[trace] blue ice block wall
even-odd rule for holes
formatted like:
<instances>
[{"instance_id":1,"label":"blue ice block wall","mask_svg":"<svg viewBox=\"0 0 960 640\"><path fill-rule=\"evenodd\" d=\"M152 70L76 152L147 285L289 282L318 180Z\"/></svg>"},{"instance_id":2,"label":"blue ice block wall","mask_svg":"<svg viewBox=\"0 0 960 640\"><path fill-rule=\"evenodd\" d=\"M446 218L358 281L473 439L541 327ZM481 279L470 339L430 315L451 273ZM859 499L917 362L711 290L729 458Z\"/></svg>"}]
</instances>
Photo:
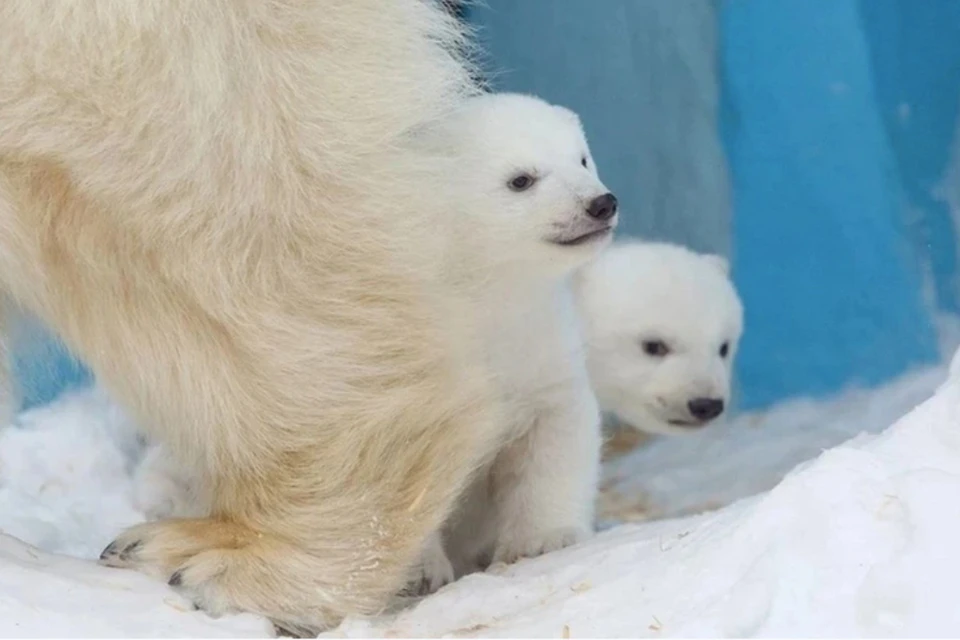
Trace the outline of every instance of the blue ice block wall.
<instances>
[{"instance_id":1,"label":"blue ice block wall","mask_svg":"<svg viewBox=\"0 0 960 640\"><path fill-rule=\"evenodd\" d=\"M944 173L950 159L951 144L956 138L960 97L960 0L859 0L859 5L874 71L875 97L894 154L908 212L906 218L911 240L920 252L922 261L930 266L936 299L943 310L955 312L960 308L960 282L957 278L957 235L954 218L944 199ZM957 192L959 175L954 175L951 190Z\"/></svg>"},{"instance_id":2,"label":"blue ice block wall","mask_svg":"<svg viewBox=\"0 0 960 640\"><path fill-rule=\"evenodd\" d=\"M938 358L933 312L958 310L957 237L951 212L938 195L956 125L960 90L960 0L487 0L466 11L489 50L496 88L534 92L580 111L605 180L623 201L625 234L673 240L733 256L736 282L746 303L748 329L737 366L741 408L757 408L796 394L823 395L853 383L875 384ZM85 370L32 327L33 336L21 341L17 362L27 406L44 403L66 387L87 383Z\"/></svg>"},{"instance_id":3,"label":"blue ice block wall","mask_svg":"<svg viewBox=\"0 0 960 640\"><path fill-rule=\"evenodd\" d=\"M896 105L881 101L881 87L891 92L898 83L891 65L875 64L895 44L879 32L895 26L901 14L912 14L921 3L890 3L883 16L874 0L863 3L844 0L811 3L807 0L733 0L726 3L720 19L723 36L722 63L725 85L723 136L733 170L735 267L746 305L749 331L739 369L744 404L761 406L794 393L821 395L851 383L872 385L888 380L910 367L933 361L938 356L936 336L923 275L926 258L941 257L912 234L911 215L930 220L934 212L911 200L907 186L914 170L908 149L894 147L894 134L905 132L896 120ZM912 52L900 51L902 61L921 62ZM914 131L910 136L931 137L932 132ZM956 235L948 228L950 244Z\"/></svg>"},{"instance_id":4,"label":"blue ice block wall","mask_svg":"<svg viewBox=\"0 0 960 640\"><path fill-rule=\"evenodd\" d=\"M83 387L91 382L91 376L82 364L70 355L66 349L37 322L29 318L18 318L14 335L14 352L13 367L21 396L22 408L27 409L46 404L68 389Z\"/></svg>"},{"instance_id":5,"label":"blue ice block wall","mask_svg":"<svg viewBox=\"0 0 960 640\"><path fill-rule=\"evenodd\" d=\"M948 209L932 194L945 169L960 96L960 0L602 0L488 0L469 14L490 49L497 89L529 91L580 110L603 176L622 199L624 234L664 238L732 255L736 281L745 303L747 331L738 363L739 407L758 408L795 395L823 396L853 384L874 385L939 358L934 311L956 309L956 235Z\"/></svg>"}]
</instances>

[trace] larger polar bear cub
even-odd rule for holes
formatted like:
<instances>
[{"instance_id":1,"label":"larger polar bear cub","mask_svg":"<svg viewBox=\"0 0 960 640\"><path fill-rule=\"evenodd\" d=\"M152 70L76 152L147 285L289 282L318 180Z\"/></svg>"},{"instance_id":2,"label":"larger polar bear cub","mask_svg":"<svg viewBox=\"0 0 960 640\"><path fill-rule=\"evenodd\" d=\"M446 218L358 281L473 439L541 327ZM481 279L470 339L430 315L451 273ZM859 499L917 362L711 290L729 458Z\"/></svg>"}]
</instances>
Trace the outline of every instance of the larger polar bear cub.
<instances>
[{"instance_id":1,"label":"larger polar bear cub","mask_svg":"<svg viewBox=\"0 0 960 640\"><path fill-rule=\"evenodd\" d=\"M448 176L459 200L451 203L450 219L460 230L450 270L473 282L476 316L481 319L486 355L506 408L498 445L443 534L443 541L459 573L490 559L509 562L569 545L591 534L600 448L600 413L586 370L580 329L569 282L573 273L607 246L617 222L617 201L600 179L577 114L528 95L494 94L472 99L457 114L423 135L427 143L459 159L458 168ZM437 559L443 548L435 539L425 555L424 576L432 588L452 576L452 567ZM438 577L437 567L447 567Z\"/></svg>"},{"instance_id":2,"label":"larger polar bear cub","mask_svg":"<svg viewBox=\"0 0 960 640\"><path fill-rule=\"evenodd\" d=\"M717 255L696 253L684 247L667 243L623 242L612 247L577 275L576 290L585 328L590 376L602 408L627 424L648 433L679 434L708 424L723 414L729 402L732 368L743 329L743 306L730 279L727 260Z\"/></svg>"}]
</instances>

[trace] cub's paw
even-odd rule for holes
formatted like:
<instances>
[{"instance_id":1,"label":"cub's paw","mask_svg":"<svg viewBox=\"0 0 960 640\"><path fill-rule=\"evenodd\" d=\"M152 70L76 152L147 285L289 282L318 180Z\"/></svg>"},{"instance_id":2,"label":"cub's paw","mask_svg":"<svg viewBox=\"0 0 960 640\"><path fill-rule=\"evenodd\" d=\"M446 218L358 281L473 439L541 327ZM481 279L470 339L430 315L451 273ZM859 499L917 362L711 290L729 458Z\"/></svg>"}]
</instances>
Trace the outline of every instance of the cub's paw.
<instances>
[{"instance_id":1,"label":"cub's paw","mask_svg":"<svg viewBox=\"0 0 960 640\"><path fill-rule=\"evenodd\" d=\"M420 561L414 570L413 575L403 592L403 596L424 596L434 592L455 580L455 571L443 547L441 539L438 535L432 535L424 549Z\"/></svg>"},{"instance_id":2,"label":"cub's paw","mask_svg":"<svg viewBox=\"0 0 960 640\"><path fill-rule=\"evenodd\" d=\"M138 466L134 475L134 503L150 521L174 517L179 518L200 517L207 511L202 502L195 494L197 481L193 480L178 464L162 445L152 444Z\"/></svg>"},{"instance_id":3,"label":"cub's paw","mask_svg":"<svg viewBox=\"0 0 960 640\"><path fill-rule=\"evenodd\" d=\"M531 535L502 536L495 549L492 560L492 565L503 564L511 564L523 558L533 558L577 544L589 538L592 534L589 530L571 527L553 530Z\"/></svg>"}]
</instances>

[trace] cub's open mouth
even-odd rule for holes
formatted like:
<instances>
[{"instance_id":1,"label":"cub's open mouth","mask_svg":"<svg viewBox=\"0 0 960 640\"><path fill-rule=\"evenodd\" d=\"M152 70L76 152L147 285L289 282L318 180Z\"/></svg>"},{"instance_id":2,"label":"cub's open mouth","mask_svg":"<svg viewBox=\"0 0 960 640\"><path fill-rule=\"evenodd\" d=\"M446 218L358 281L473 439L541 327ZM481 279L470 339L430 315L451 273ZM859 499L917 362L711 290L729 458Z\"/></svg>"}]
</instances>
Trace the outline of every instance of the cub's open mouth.
<instances>
[{"instance_id":1,"label":"cub's open mouth","mask_svg":"<svg viewBox=\"0 0 960 640\"><path fill-rule=\"evenodd\" d=\"M608 226L590 231L578 236L551 239L550 242L562 246L575 246L585 244L594 240L608 236L611 232L613 228L612 226Z\"/></svg>"}]
</instances>

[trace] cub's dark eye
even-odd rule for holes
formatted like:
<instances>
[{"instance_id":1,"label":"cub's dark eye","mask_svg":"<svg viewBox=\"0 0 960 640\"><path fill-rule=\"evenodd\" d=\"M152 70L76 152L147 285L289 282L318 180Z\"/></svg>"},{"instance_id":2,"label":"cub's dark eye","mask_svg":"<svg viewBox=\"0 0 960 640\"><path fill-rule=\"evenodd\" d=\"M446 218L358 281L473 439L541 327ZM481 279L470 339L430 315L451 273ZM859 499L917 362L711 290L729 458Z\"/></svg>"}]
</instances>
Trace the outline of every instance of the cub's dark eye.
<instances>
[{"instance_id":1,"label":"cub's dark eye","mask_svg":"<svg viewBox=\"0 0 960 640\"><path fill-rule=\"evenodd\" d=\"M664 357L669 354L670 350L666 343L661 340L646 340L641 343L644 352L648 355L654 357Z\"/></svg>"},{"instance_id":2,"label":"cub's dark eye","mask_svg":"<svg viewBox=\"0 0 960 640\"><path fill-rule=\"evenodd\" d=\"M719 354L721 358L725 358L728 356L729 350L729 343L725 342L721 346L719 350Z\"/></svg>"},{"instance_id":3,"label":"cub's dark eye","mask_svg":"<svg viewBox=\"0 0 960 640\"><path fill-rule=\"evenodd\" d=\"M587 168L588 164L586 156L583 156L581 159L581 165L585 168Z\"/></svg>"},{"instance_id":4,"label":"cub's dark eye","mask_svg":"<svg viewBox=\"0 0 960 640\"><path fill-rule=\"evenodd\" d=\"M508 185L511 190L518 192L524 191L530 188L535 183L535 178L528 174L521 174L514 177L509 181Z\"/></svg>"}]
</instances>

